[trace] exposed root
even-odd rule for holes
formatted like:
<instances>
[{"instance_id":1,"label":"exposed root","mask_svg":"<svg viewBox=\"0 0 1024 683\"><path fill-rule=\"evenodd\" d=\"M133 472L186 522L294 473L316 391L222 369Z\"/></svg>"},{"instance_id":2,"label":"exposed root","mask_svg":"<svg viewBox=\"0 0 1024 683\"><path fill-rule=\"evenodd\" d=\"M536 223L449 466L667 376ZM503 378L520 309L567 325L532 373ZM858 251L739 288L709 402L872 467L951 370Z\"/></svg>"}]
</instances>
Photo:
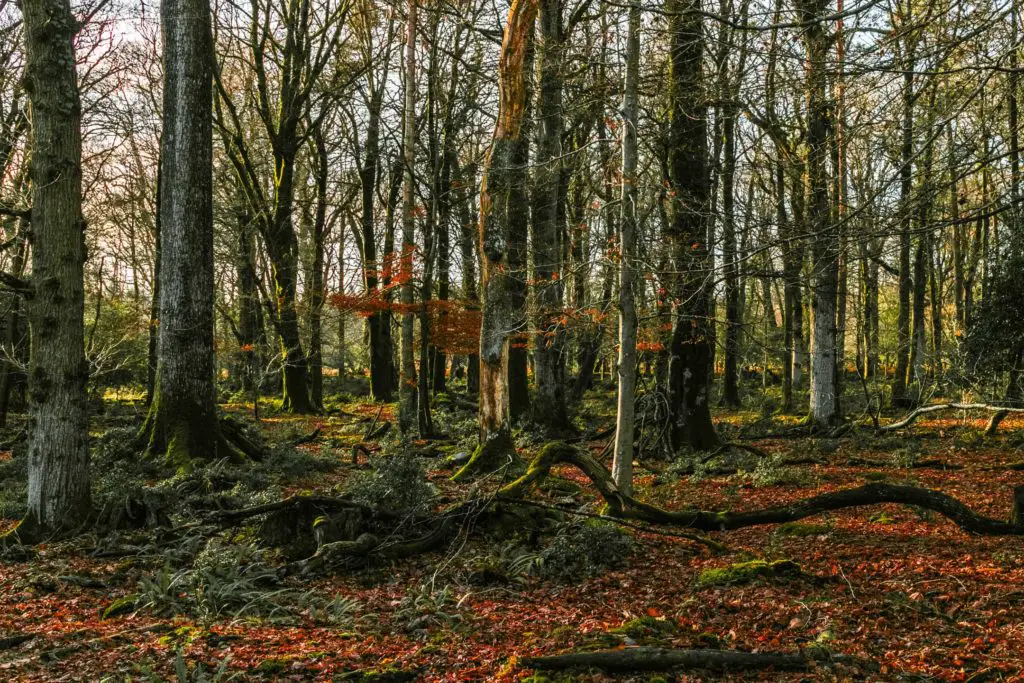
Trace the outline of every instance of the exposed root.
<instances>
[{"instance_id":1,"label":"exposed root","mask_svg":"<svg viewBox=\"0 0 1024 683\"><path fill-rule=\"evenodd\" d=\"M525 474L500 490L500 495L512 498L521 497L548 475L552 466L559 463L572 464L586 474L607 504L611 515L656 524L662 524L707 531L730 530L753 526L795 521L833 510L886 503L916 506L934 511L948 518L965 531L985 535L1024 535L1024 486L1016 486L1013 493L1013 513L1008 521L990 518L976 513L958 500L940 491L913 486L879 483L870 483L863 486L819 495L779 507L747 512L687 510L669 511L641 502L619 491L607 470L589 455L567 444L556 442L542 448Z\"/></svg>"}]
</instances>

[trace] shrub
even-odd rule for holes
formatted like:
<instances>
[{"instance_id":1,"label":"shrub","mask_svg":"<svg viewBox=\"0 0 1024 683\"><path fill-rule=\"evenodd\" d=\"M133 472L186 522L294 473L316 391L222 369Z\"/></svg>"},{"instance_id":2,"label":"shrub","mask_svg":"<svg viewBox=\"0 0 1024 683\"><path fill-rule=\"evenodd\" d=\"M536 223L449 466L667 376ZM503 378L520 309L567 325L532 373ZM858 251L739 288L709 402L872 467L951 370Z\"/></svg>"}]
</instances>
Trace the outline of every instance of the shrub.
<instances>
[{"instance_id":1,"label":"shrub","mask_svg":"<svg viewBox=\"0 0 1024 683\"><path fill-rule=\"evenodd\" d=\"M589 520L585 522L565 525L558 531L552 544L542 552L543 563L541 572L545 576L561 580L571 580L592 576L607 568L618 568L624 566L636 546L632 536L614 524L599 520Z\"/></svg>"},{"instance_id":2,"label":"shrub","mask_svg":"<svg viewBox=\"0 0 1024 683\"><path fill-rule=\"evenodd\" d=\"M760 459L749 479L755 487L764 487L786 485L805 485L810 481L809 473L798 468L784 465L784 458L780 455L774 455L769 458Z\"/></svg>"},{"instance_id":3,"label":"shrub","mask_svg":"<svg viewBox=\"0 0 1024 683\"><path fill-rule=\"evenodd\" d=\"M420 459L410 454L405 453L396 455L377 457L371 460L372 470L359 473L350 479L346 488L349 495L356 501L374 508L385 509L400 513L413 513L424 510L434 496L434 489L427 480L425 467Z\"/></svg>"}]
</instances>

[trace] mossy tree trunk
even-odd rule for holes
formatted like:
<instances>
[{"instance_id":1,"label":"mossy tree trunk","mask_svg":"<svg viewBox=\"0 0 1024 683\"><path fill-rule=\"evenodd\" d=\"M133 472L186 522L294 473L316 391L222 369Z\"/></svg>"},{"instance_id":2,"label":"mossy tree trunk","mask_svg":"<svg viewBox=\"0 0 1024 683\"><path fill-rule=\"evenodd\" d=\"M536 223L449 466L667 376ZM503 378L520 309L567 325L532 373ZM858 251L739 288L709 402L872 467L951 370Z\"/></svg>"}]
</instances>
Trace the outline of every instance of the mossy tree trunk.
<instances>
[{"instance_id":1,"label":"mossy tree trunk","mask_svg":"<svg viewBox=\"0 0 1024 683\"><path fill-rule=\"evenodd\" d=\"M513 0L506 25L499 65L499 110L490 151L485 165L480 194L480 255L482 266L482 321L480 345L480 382L479 407L480 445L470 461L454 477L461 478L477 472L494 471L514 454L511 436L508 372L511 330L509 323L519 318L509 263L510 227L514 214L523 210L515 202L520 196L518 190L527 171L526 166L519 163L522 131L527 99L525 63L528 55L530 38L537 12L537 0Z\"/></svg>"},{"instance_id":2,"label":"mossy tree trunk","mask_svg":"<svg viewBox=\"0 0 1024 683\"><path fill-rule=\"evenodd\" d=\"M212 168L212 38L209 0L164 0L161 7L161 21L164 38L164 100L160 182L161 258L158 278L160 283L158 360L153 399L144 429L149 456L165 456L173 466L188 469L196 461L226 456L229 448L220 433L215 400Z\"/></svg>"},{"instance_id":3,"label":"mossy tree trunk","mask_svg":"<svg viewBox=\"0 0 1024 683\"><path fill-rule=\"evenodd\" d=\"M82 215L81 138L81 107L76 74L73 41L78 25L67 0L25 0L22 5L25 28L26 66L25 85L31 99L33 128L31 169L32 199L32 278L26 308L31 331L29 370L28 512L17 532L22 541L38 540L39 535L62 532L84 522L90 510L87 392L88 367L84 353L84 295L85 225Z\"/></svg>"}]
</instances>

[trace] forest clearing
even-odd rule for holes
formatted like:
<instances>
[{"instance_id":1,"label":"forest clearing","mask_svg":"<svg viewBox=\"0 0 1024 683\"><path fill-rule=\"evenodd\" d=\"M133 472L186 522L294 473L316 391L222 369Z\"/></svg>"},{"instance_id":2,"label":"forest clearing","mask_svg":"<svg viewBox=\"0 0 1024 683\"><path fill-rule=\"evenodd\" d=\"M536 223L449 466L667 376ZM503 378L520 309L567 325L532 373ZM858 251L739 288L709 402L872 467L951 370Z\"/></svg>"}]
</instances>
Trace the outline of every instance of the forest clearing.
<instances>
[{"instance_id":1,"label":"forest clearing","mask_svg":"<svg viewBox=\"0 0 1024 683\"><path fill-rule=\"evenodd\" d=\"M0 0L0 679L16 681L582 681L1024 681L1024 238L1020 138L1021 7L1018 0L718 0Z\"/></svg>"}]
</instances>

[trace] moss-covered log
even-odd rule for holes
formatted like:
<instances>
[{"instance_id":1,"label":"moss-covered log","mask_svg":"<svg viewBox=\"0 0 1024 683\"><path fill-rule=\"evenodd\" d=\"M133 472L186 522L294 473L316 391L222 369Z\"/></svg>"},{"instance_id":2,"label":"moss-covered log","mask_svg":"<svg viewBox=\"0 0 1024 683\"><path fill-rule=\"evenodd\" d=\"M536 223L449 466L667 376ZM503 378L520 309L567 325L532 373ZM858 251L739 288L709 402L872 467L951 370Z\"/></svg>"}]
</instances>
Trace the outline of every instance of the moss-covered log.
<instances>
[{"instance_id":1,"label":"moss-covered log","mask_svg":"<svg viewBox=\"0 0 1024 683\"><path fill-rule=\"evenodd\" d=\"M663 671L675 669L703 669L717 671L754 671L771 669L790 671L806 671L825 664L853 664L875 669L874 663L844 655L834 654L819 648L808 648L796 653L760 653L707 649L686 650L649 647L635 647L623 649L574 653L550 656L521 658L519 662L523 667L542 670L562 670L578 668L595 668L611 672L640 671Z\"/></svg>"},{"instance_id":2,"label":"moss-covered log","mask_svg":"<svg viewBox=\"0 0 1024 683\"><path fill-rule=\"evenodd\" d=\"M620 492L606 469L589 455L563 443L555 443L543 447L531 464L526 474L502 488L499 495L510 497L522 496L547 475L556 463L572 464L585 473L608 504L610 514L655 524L663 524L707 531L730 530L753 526L790 522L841 509L887 503L915 506L933 511L948 518L965 531L986 535L1024 535L1024 524L1013 520L1024 519L1024 485L1014 488L1013 502L1014 510L1008 520L1000 520L980 515L955 498L940 491L920 487L876 482L853 488L826 493L774 508L744 512L689 510L669 511L637 500Z\"/></svg>"}]
</instances>

